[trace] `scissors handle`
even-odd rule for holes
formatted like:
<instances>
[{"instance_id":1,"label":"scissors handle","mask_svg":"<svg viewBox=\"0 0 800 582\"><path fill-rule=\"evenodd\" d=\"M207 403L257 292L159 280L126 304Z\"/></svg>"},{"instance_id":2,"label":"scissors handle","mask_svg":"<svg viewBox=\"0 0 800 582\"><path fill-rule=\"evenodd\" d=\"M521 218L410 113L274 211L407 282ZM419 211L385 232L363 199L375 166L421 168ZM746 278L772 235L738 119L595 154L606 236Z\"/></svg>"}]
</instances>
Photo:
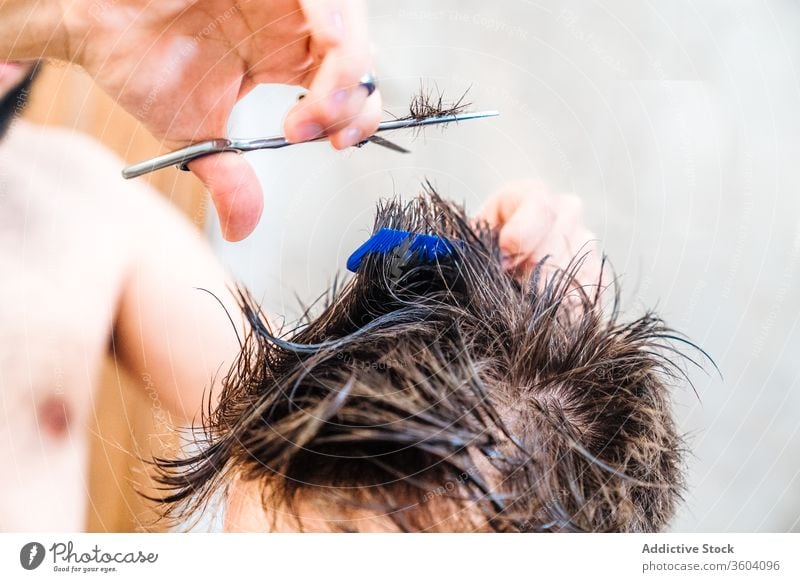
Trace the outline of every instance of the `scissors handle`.
<instances>
[{"instance_id":1,"label":"scissors handle","mask_svg":"<svg viewBox=\"0 0 800 582\"><path fill-rule=\"evenodd\" d=\"M146 174L172 166L176 166L183 171L189 171L188 163L204 156L226 152L240 153L264 149L277 149L293 144L281 137L273 137L269 138L241 139L214 139L196 143L181 149L147 160L127 166L123 169L122 174L125 179L136 178ZM326 139L325 135L311 141L318 141Z\"/></svg>"},{"instance_id":2,"label":"scissors handle","mask_svg":"<svg viewBox=\"0 0 800 582\"><path fill-rule=\"evenodd\" d=\"M231 151L238 152L239 150L233 148L232 140L224 139L214 139L195 144L151 159L128 166L123 169L122 174L125 179L132 179L158 170L177 165L184 169L189 162L206 155Z\"/></svg>"}]
</instances>

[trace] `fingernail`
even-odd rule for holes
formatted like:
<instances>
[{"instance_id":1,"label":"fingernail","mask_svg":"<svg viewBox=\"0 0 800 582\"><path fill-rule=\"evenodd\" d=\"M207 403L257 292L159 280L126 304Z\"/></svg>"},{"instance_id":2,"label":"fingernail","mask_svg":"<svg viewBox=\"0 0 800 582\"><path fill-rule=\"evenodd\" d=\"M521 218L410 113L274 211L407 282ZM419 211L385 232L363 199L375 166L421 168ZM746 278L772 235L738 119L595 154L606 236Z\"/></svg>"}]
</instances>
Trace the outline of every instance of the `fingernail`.
<instances>
[{"instance_id":1,"label":"fingernail","mask_svg":"<svg viewBox=\"0 0 800 582\"><path fill-rule=\"evenodd\" d=\"M348 98L349 91L345 89L340 89L342 90L338 90L331 95L330 100L332 107L332 112L334 116L338 116Z\"/></svg>"},{"instance_id":2,"label":"fingernail","mask_svg":"<svg viewBox=\"0 0 800 582\"><path fill-rule=\"evenodd\" d=\"M323 130L321 126L315 123L307 123L299 127L295 136L297 141L307 141L318 137L322 134Z\"/></svg>"},{"instance_id":3,"label":"fingernail","mask_svg":"<svg viewBox=\"0 0 800 582\"><path fill-rule=\"evenodd\" d=\"M345 130L344 137L344 141L347 148L361 142L362 140L362 133L360 129L356 128L349 128Z\"/></svg>"}]
</instances>

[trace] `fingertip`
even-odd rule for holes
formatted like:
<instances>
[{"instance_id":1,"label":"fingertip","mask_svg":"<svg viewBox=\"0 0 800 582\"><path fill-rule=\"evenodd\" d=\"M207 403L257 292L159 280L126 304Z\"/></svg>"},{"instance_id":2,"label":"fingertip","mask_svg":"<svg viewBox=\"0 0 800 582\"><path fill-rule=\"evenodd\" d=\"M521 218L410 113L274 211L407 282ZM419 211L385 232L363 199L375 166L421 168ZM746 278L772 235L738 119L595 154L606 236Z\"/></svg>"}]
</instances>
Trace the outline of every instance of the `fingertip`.
<instances>
[{"instance_id":1,"label":"fingertip","mask_svg":"<svg viewBox=\"0 0 800 582\"><path fill-rule=\"evenodd\" d=\"M302 122L288 123L284 125L284 135L287 141L293 144L310 141L316 139L324 134L324 128L319 124L314 121L306 121Z\"/></svg>"},{"instance_id":2,"label":"fingertip","mask_svg":"<svg viewBox=\"0 0 800 582\"><path fill-rule=\"evenodd\" d=\"M377 132L381 121L382 103L382 96L380 90L376 89L372 95L368 96L363 112L361 116L362 122L361 121L362 128L369 137Z\"/></svg>"},{"instance_id":3,"label":"fingertip","mask_svg":"<svg viewBox=\"0 0 800 582\"><path fill-rule=\"evenodd\" d=\"M341 150L361 143L375 133L379 127L380 119L380 110L381 98L379 92L377 92L370 96L363 102L361 110L349 126L333 134L330 140L334 148Z\"/></svg>"},{"instance_id":4,"label":"fingertip","mask_svg":"<svg viewBox=\"0 0 800 582\"><path fill-rule=\"evenodd\" d=\"M491 197L485 201L476 213L475 216L479 221L485 221L491 229L496 229L501 225L498 216L498 201L497 197Z\"/></svg>"},{"instance_id":5,"label":"fingertip","mask_svg":"<svg viewBox=\"0 0 800 582\"><path fill-rule=\"evenodd\" d=\"M222 233L225 239L231 242L241 241L253 232L261 217L264 205L261 187L253 168L243 157L234 153L223 153L198 159L190 164L190 169L196 174L209 190L217 212Z\"/></svg>"},{"instance_id":6,"label":"fingertip","mask_svg":"<svg viewBox=\"0 0 800 582\"><path fill-rule=\"evenodd\" d=\"M342 150L361 142L361 132L356 128L345 128L347 129L341 130L330 136L329 140L334 149L338 150Z\"/></svg>"},{"instance_id":7,"label":"fingertip","mask_svg":"<svg viewBox=\"0 0 800 582\"><path fill-rule=\"evenodd\" d=\"M545 238L545 233L529 221L521 220L522 217L515 217L501 227L499 233L498 242L502 252L507 255L515 257L518 264L521 261L528 260L532 257L540 250L540 246Z\"/></svg>"},{"instance_id":8,"label":"fingertip","mask_svg":"<svg viewBox=\"0 0 800 582\"><path fill-rule=\"evenodd\" d=\"M285 139L291 143L299 143L313 138L308 136L316 129L322 130L321 126L315 123L312 117L312 112L310 111L306 102L310 98L307 96L303 100L294 105L286 114L283 121L283 132ZM317 127L305 127L313 123Z\"/></svg>"},{"instance_id":9,"label":"fingertip","mask_svg":"<svg viewBox=\"0 0 800 582\"><path fill-rule=\"evenodd\" d=\"M224 221L220 213L220 226L224 239L229 242L239 242L247 238L256 228L262 216L264 207L263 198L260 188L255 198L247 211L237 209L228 213L227 217Z\"/></svg>"}]
</instances>

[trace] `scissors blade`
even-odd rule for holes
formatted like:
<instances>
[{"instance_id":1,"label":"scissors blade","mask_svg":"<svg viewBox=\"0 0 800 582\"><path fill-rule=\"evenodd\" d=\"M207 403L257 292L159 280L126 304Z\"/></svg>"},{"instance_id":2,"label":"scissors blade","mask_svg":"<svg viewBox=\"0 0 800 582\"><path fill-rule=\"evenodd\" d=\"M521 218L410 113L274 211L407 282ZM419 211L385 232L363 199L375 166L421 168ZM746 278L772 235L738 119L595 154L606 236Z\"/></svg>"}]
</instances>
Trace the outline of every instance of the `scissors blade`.
<instances>
[{"instance_id":1,"label":"scissors blade","mask_svg":"<svg viewBox=\"0 0 800 582\"><path fill-rule=\"evenodd\" d=\"M467 120L494 117L499 115L499 111L493 110L477 112L470 112L413 119L398 119L381 122L378 127L376 133L401 129L419 127L430 125L453 123ZM257 139L231 140L231 147L240 152L268 149L277 149L289 146L329 140L328 134L303 142L290 142L281 136ZM400 151L386 144L392 143L384 139L385 143L378 144ZM367 139L372 140L378 136L374 135Z\"/></svg>"},{"instance_id":2,"label":"scissors blade","mask_svg":"<svg viewBox=\"0 0 800 582\"><path fill-rule=\"evenodd\" d=\"M495 110L486 110L488 111L462 113L446 115L426 117L417 119L401 119L385 121L379 124L377 132L388 131L406 128L420 127L430 125L451 123L474 119L480 119L498 116L499 112Z\"/></svg>"},{"instance_id":3,"label":"scissors blade","mask_svg":"<svg viewBox=\"0 0 800 582\"><path fill-rule=\"evenodd\" d=\"M411 153L409 150L382 137L377 135L373 135L365 141L368 141L381 146L400 153Z\"/></svg>"}]
</instances>

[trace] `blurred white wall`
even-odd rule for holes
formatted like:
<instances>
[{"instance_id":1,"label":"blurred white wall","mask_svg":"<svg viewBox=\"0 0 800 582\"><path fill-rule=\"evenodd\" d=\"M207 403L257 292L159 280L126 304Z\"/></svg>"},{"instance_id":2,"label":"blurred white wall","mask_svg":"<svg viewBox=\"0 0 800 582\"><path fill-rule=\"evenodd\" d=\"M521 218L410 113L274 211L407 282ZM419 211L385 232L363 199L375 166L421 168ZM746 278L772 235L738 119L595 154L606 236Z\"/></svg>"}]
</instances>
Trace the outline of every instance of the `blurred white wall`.
<instances>
[{"instance_id":1,"label":"blurred white wall","mask_svg":"<svg viewBox=\"0 0 800 582\"><path fill-rule=\"evenodd\" d=\"M227 264L275 314L298 315L295 295L308 302L322 292L369 230L376 198L396 193L414 196L423 177L431 178L442 193L476 208L501 182L521 177L541 178L555 190L577 192L587 204L587 218L623 278L629 313L652 307L714 356L725 378L691 371L700 400L687 387L676 394L677 415L691 442L690 485L684 506L673 527L677 531L800 531L800 370L800 330L800 35L800 7L792 0L754 2L729 0L653 2L630 1L568 2L370 1L370 23L379 58L378 70L387 110L403 112L422 78L454 98L469 87L474 109L497 108L503 113L498 119L392 138L414 151L404 156L375 146L339 153L320 143L251 155L266 190L266 213L256 235L236 245L214 241ZM275 134L297 91L289 88L261 88L236 110L232 131L238 136Z\"/></svg>"}]
</instances>

